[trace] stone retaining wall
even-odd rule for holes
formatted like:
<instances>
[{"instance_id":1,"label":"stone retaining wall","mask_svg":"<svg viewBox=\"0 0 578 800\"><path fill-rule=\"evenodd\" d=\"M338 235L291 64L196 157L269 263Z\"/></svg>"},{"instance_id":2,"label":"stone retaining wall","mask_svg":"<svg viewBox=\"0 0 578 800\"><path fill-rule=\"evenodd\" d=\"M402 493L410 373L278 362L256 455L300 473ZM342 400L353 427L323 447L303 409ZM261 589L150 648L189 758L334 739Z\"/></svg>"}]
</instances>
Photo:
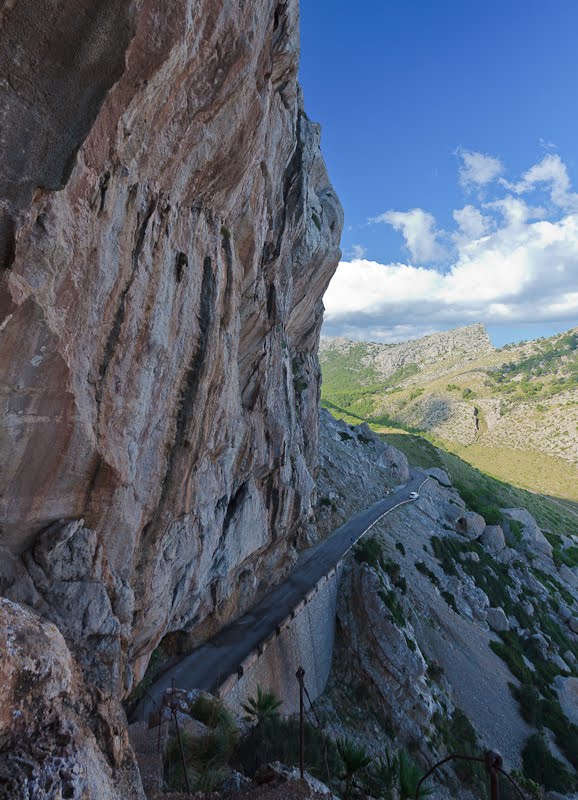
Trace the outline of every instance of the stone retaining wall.
<instances>
[{"instance_id":1,"label":"stone retaining wall","mask_svg":"<svg viewBox=\"0 0 578 800\"><path fill-rule=\"evenodd\" d=\"M335 622L339 572L339 566L320 580L268 638L261 643L258 649L247 656L240 666L238 672L228 677L220 686L217 693L233 711L239 711L241 705L248 697L255 696L258 684L266 690L273 691L283 702L282 713L291 714L299 711L299 686L295 674L300 665L305 671L305 684L312 701L323 692L331 669L335 630Z\"/></svg>"}]
</instances>

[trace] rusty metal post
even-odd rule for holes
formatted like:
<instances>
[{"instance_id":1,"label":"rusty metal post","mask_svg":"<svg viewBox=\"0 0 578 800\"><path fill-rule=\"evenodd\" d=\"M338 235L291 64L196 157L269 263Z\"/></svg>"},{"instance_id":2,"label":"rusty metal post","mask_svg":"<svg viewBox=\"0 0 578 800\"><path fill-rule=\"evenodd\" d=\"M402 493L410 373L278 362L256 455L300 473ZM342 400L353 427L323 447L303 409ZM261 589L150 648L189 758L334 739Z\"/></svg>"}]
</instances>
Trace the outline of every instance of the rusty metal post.
<instances>
[{"instance_id":1,"label":"rusty metal post","mask_svg":"<svg viewBox=\"0 0 578 800\"><path fill-rule=\"evenodd\" d=\"M180 732L180 728L176 711L173 707L172 712L175 723L179 745L182 763L188 795L191 795L191 792L188 774L186 767L186 763L185 758Z\"/></svg>"},{"instance_id":2,"label":"rusty metal post","mask_svg":"<svg viewBox=\"0 0 578 800\"><path fill-rule=\"evenodd\" d=\"M301 665L299 666L296 673L296 676L299 683L300 691L300 776L302 780L304 777L304 683L303 683L305 672Z\"/></svg>"},{"instance_id":3,"label":"rusty metal post","mask_svg":"<svg viewBox=\"0 0 578 800\"><path fill-rule=\"evenodd\" d=\"M499 800L499 785L498 772L502 767L503 763L503 759L501 755L494 751L488 751L485 755L485 767L487 772L488 772L490 784L490 796L491 800Z\"/></svg>"}]
</instances>

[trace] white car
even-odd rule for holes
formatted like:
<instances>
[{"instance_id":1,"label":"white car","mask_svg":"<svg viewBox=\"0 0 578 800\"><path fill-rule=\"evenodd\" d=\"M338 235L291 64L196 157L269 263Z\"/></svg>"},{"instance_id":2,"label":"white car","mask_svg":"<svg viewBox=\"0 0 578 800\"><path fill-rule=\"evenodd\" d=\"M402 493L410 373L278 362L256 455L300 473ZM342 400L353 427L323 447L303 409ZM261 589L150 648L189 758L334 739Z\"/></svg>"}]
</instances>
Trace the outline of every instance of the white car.
<instances>
[{"instance_id":1,"label":"white car","mask_svg":"<svg viewBox=\"0 0 578 800\"><path fill-rule=\"evenodd\" d=\"M415 491L411 491L413 492L410 492L409 497L410 499L415 500L419 498L419 493Z\"/></svg>"}]
</instances>

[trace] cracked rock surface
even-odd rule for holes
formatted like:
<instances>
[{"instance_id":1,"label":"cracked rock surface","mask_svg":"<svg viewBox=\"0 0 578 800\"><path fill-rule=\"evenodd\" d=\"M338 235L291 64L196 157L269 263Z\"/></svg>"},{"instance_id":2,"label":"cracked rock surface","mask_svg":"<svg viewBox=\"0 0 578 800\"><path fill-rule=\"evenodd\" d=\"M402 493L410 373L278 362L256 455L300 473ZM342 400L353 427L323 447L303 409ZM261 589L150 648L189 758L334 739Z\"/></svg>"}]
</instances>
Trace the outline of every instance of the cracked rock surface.
<instances>
[{"instance_id":1,"label":"cracked rock surface","mask_svg":"<svg viewBox=\"0 0 578 800\"><path fill-rule=\"evenodd\" d=\"M6 66L0 88L3 100L1 237L0 350L1 593L33 606L57 623L92 681L126 695L144 673L152 650L167 632L194 628L203 639L245 609L293 562L294 544L313 508L317 462L319 370L316 353L322 314L321 298L338 262L342 214L319 150L320 129L305 116L298 80L298 0L231 3L214 0L142 0L100 3L96 13L90 3L55 0L41 20L31 0L5 4L0 16L2 65L17 51L18 69ZM55 35L39 36L39 24Z\"/></svg>"}]
</instances>

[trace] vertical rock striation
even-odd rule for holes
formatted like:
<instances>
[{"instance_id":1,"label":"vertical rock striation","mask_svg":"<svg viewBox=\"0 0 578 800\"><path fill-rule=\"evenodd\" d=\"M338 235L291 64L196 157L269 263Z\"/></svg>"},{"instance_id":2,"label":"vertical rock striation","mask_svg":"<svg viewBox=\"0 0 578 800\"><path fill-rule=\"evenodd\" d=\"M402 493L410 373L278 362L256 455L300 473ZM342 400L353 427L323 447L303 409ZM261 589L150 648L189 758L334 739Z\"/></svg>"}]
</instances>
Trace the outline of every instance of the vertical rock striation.
<instances>
[{"instance_id":1,"label":"vertical rock striation","mask_svg":"<svg viewBox=\"0 0 578 800\"><path fill-rule=\"evenodd\" d=\"M2 165L0 311L0 519L0 591L55 621L93 682L125 695L142 674L153 648L167 632L191 627L204 636L250 604L290 560L292 548L310 512L317 466L318 345L323 293L338 262L342 214L319 151L319 128L305 116L298 82L298 0L142 0L92 3L50 0L42 19L33 0L12 0L1 10Z\"/></svg>"}]
</instances>

